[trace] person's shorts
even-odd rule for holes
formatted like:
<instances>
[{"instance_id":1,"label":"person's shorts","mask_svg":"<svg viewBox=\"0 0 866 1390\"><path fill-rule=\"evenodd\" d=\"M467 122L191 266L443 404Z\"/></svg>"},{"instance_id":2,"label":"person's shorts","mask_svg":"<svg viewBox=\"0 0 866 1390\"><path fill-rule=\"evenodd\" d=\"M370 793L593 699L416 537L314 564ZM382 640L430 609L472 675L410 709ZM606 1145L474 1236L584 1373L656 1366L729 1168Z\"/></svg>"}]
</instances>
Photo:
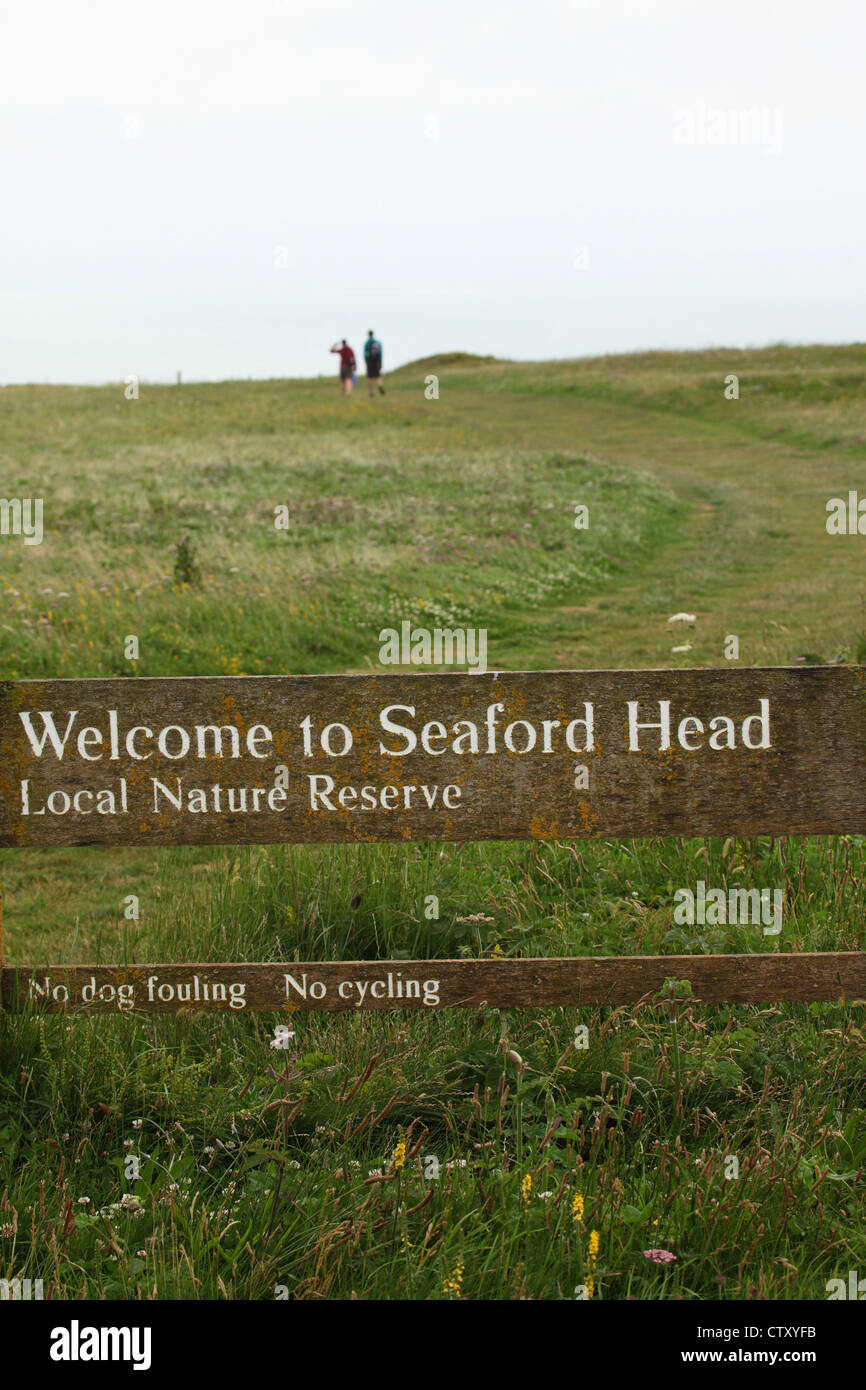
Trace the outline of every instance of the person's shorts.
<instances>
[{"instance_id":1,"label":"person's shorts","mask_svg":"<svg viewBox=\"0 0 866 1390\"><path fill-rule=\"evenodd\" d=\"M355 368L349 366L341 366L340 371L340 379L344 381L353 377Z\"/></svg>"},{"instance_id":2,"label":"person's shorts","mask_svg":"<svg viewBox=\"0 0 866 1390\"><path fill-rule=\"evenodd\" d=\"M373 379L378 379L381 375L381 358L369 358L366 364L366 373L368 378Z\"/></svg>"}]
</instances>

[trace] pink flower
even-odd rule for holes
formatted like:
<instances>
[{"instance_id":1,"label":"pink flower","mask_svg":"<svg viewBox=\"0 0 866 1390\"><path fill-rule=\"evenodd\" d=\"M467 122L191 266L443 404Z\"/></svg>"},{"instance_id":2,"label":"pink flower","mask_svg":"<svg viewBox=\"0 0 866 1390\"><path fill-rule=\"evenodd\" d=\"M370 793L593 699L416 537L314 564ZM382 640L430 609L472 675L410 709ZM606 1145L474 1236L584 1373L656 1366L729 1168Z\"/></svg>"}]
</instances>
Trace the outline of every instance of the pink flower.
<instances>
[{"instance_id":1,"label":"pink flower","mask_svg":"<svg viewBox=\"0 0 866 1390\"><path fill-rule=\"evenodd\" d=\"M644 1257L652 1261L657 1264L664 1264L673 1261L677 1258L675 1254L663 1249L650 1249L642 1252Z\"/></svg>"}]
</instances>

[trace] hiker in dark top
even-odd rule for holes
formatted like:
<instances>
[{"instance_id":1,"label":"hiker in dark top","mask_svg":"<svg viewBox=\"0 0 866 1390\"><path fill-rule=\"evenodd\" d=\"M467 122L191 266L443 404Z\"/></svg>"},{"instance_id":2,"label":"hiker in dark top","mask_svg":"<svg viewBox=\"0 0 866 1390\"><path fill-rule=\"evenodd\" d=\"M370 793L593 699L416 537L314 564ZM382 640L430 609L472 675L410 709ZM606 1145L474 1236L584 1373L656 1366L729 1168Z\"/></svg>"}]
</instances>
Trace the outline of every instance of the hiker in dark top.
<instances>
[{"instance_id":1,"label":"hiker in dark top","mask_svg":"<svg viewBox=\"0 0 866 1390\"><path fill-rule=\"evenodd\" d=\"M345 396L351 393L353 385L353 379L356 369L356 362L353 350L348 345L344 338L341 343L333 345L330 351L340 355L340 378L342 385L342 392Z\"/></svg>"},{"instance_id":2,"label":"hiker in dark top","mask_svg":"<svg viewBox=\"0 0 866 1390\"><path fill-rule=\"evenodd\" d=\"M385 389L381 381L382 357L382 344L374 337L373 330L369 330L369 334L364 346L364 350L369 392L370 397L374 397L374 387L378 386L379 394L385 394Z\"/></svg>"}]
</instances>

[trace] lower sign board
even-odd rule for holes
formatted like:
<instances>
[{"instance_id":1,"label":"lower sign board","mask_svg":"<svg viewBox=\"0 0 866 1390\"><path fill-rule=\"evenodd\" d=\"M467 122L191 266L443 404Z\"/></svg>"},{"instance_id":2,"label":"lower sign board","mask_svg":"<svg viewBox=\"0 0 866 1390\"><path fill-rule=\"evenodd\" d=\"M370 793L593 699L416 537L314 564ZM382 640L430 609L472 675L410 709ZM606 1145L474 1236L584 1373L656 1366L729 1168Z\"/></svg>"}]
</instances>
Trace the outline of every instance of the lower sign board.
<instances>
[{"instance_id":1,"label":"lower sign board","mask_svg":"<svg viewBox=\"0 0 866 1390\"><path fill-rule=\"evenodd\" d=\"M333 1011L412 1009L423 1012L448 1007L482 1008L553 1006L571 1007L633 1003L661 991L668 979L688 980L696 1000L751 1003L782 998L805 1001L853 999L866 1000L866 952L758 954L703 957L687 956L457 960L210 964L4 968L2 975L2 1002L4 1010L38 1009L108 1013L156 1012Z\"/></svg>"},{"instance_id":2,"label":"lower sign board","mask_svg":"<svg viewBox=\"0 0 866 1390\"><path fill-rule=\"evenodd\" d=\"M0 846L24 846L533 839L750 834L824 834L866 830L866 671L859 667L669 671L570 672L29 681L0 683Z\"/></svg>"}]
</instances>

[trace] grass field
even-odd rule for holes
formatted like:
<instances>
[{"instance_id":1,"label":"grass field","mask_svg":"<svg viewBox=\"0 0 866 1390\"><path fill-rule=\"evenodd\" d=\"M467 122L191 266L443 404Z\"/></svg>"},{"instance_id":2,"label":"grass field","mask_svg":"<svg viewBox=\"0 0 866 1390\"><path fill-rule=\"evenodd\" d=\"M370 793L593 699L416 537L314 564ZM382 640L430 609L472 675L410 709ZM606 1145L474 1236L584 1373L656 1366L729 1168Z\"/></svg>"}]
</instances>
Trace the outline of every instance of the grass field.
<instances>
[{"instance_id":1,"label":"grass field","mask_svg":"<svg viewBox=\"0 0 866 1390\"><path fill-rule=\"evenodd\" d=\"M38 547L0 535L0 678L243 674L378 670L379 629L401 622L487 628L491 669L725 666L725 637L737 635L742 666L866 660L866 539L826 534L826 500L866 486L866 345L654 354L538 364L444 355L391 373L385 399L340 398L335 380L246 382L142 388L8 387L0 390L0 496L44 498L45 539ZM572 1299L579 1285L594 1299L824 1299L827 1280L866 1270L864 1005L696 1006L681 998L632 1008L301 1017L288 1051L275 1050L268 1016L3 1020L0 1087L0 1278L41 1278L50 1298ZM278 960L863 949L865 835L835 838L385 846L0 851L7 961ZM674 926L672 893L695 882L785 888L784 932ZM575 504L590 507L590 529L574 530ZM426 894L439 896L440 921L424 919ZM140 898L140 920L123 918L128 894ZM657 1264L642 1253L659 1247L677 1259ZM739 376L739 400L724 397L728 375ZM288 531L273 526L278 506L289 506ZM123 656L127 636L138 637L138 661ZM575 1046L575 1024L588 1025L588 1047ZM424 397L429 375L438 376L439 399Z\"/></svg>"}]
</instances>

